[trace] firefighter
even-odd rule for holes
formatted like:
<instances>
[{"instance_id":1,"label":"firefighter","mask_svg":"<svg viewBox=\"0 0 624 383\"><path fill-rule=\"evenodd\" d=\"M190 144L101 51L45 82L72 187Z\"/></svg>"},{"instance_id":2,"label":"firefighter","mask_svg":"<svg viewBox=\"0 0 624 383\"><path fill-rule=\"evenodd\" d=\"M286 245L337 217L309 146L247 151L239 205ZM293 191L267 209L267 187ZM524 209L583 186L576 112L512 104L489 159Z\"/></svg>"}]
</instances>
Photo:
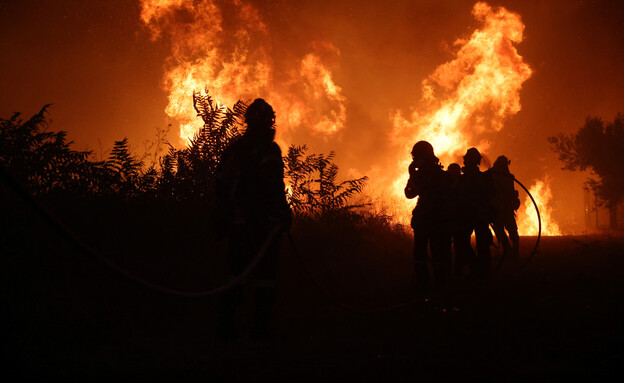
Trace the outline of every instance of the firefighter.
<instances>
[{"instance_id":1,"label":"firefighter","mask_svg":"<svg viewBox=\"0 0 624 383\"><path fill-rule=\"evenodd\" d=\"M519 243L519 238L517 225L515 217L515 211L520 207L520 203L518 191L514 187L513 175L509 171L510 160L504 155L498 157L489 171L492 179L495 190L495 194L491 204L496 208L497 212L492 225L497 237L501 243L503 248L504 254L509 254L513 257L518 257Z\"/></svg>"},{"instance_id":2,"label":"firefighter","mask_svg":"<svg viewBox=\"0 0 624 383\"><path fill-rule=\"evenodd\" d=\"M450 176L443 171L438 159L434 154L434 149L428 141L419 141L414 145L411 153L413 160L408 168L409 179L405 188L405 195L409 200L418 196L418 202L413 211L411 223L414 233L414 253L415 270L420 288L426 291L430 284L430 279L427 264L428 248L431 253L433 266L434 286L439 290L445 288L447 267L450 261L451 249L451 241L449 223L449 215L447 202L450 185Z\"/></svg>"},{"instance_id":3,"label":"firefighter","mask_svg":"<svg viewBox=\"0 0 624 383\"><path fill-rule=\"evenodd\" d=\"M258 98L249 105L244 116L247 128L242 136L232 142L225 150L217 170L217 226L221 227L228 242L228 260L231 277L239 275L257 255L275 227L279 224L286 228L290 225L291 213L286 200L284 180L284 166L280 146L274 141L275 133L275 115L271 106L265 100ZM269 247L266 254L254 271L256 282L254 293L254 302L252 332L252 338L266 338L271 334L273 310L276 298L277 263L278 255L278 241L274 240ZM238 337L235 321L236 313L243 300L244 285L237 285L220 296L217 338L222 341L229 341Z\"/></svg>"},{"instance_id":4,"label":"firefighter","mask_svg":"<svg viewBox=\"0 0 624 383\"><path fill-rule=\"evenodd\" d=\"M460 226L456 246L459 257L469 265L472 277L484 278L489 275L491 256L490 247L493 243L493 237L488 224L493 220L494 214L493 208L490 202L494 195L494 187L489 173L481 172L479 168L482 157L477 148L469 148L463 158L464 164L459 181L460 207ZM476 254L471 244L471 234L475 232L476 246Z\"/></svg>"},{"instance_id":5,"label":"firefighter","mask_svg":"<svg viewBox=\"0 0 624 383\"><path fill-rule=\"evenodd\" d=\"M453 163L448 166L446 171L449 175L450 181L450 188L448 204L449 208L450 224L450 229L454 251L453 273L455 277L459 278L463 277L463 272L465 264L465 260L461 258L462 254L457 251L459 238L461 238L461 220L459 183L459 179L461 175L461 167L458 163Z\"/></svg>"}]
</instances>

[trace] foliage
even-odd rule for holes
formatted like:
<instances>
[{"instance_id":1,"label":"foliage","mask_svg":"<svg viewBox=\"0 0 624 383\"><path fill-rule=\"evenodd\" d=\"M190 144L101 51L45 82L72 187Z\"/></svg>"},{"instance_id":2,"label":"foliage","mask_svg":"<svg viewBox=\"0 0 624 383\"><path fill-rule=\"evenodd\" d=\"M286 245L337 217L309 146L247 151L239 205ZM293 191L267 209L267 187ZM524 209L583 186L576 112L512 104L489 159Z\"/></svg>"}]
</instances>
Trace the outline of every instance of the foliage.
<instances>
[{"instance_id":1,"label":"foliage","mask_svg":"<svg viewBox=\"0 0 624 383\"><path fill-rule=\"evenodd\" d=\"M69 148L73 142L66 140L67 133L63 131L53 132L47 131L49 124L46 114L50 105L48 104L25 122L19 113L15 113L10 119L0 119L0 165L4 168L34 195L56 194L61 193L84 196L103 196L129 198L152 190L155 186L155 169L143 171L141 162L131 155L127 139L116 141L113 149L107 161L92 161L92 151L76 151Z\"/></svg>"},{"instance_id":2,"label":"foliage","mask_svg":"<svg viewBox=\"0 0 624 383\"><path fill-rule=\"evenodd\" d=\"M170 150L161 160L161 170L160 189L161 195L177 199L211 199L214 191L215 177L218 164L225 149L233 139L240 135L243 130L243 118L247 105L239 100L231 109L221 105L217 105L206 91L206 94L193 93L193 100L195 109L204 122L203 127L196 132L193 138L189 140L188 146L179 150L170 146Z\"/></svg>"},{"instance_id":3,"label":"foliage","mask_svg":"<svg viewBox=\"0 0 624 383\"><path fill-rule=\"evenodd\" d=\"M91 189L99 187L96 180L101 169L100 164L91 162L87 159L91 153L86 151L75 151L69 148L72 142L66 141L66 131L50 132L46 131L49 124L46 115L49 103L25 122L19 113L14 113L10 119L0 119L0 164L3 168L8 169L19 182L28 187L33 194L37 195L61 191L68 191L84 193Z\"/></svg>"},{"instance_id":4,"label":"foliage","mask_svg":"<svg viewBox=\"0 0 624 383\"><path fill-rule=\"evenodd\" d=\"M135 197L155 192L157 181L157 173L153 166L143 171L143 162L138 160L130 152L127 137L122 140L114 142L114 146L108 159L104 164L104 168L106 173L107 185L109 189L108 194L118 195L127 198Z\"/></svg>"},{"instance_id":5,"label":"foliage","mask_svg":"<svg viewBox=\"0 0 624 383\"><path fill-rule=\"evenodd\" d=\"M215 178L217 166L226 147L235 139L244 133L243 117L249 104L239 100L231 109L215 103L206 90L204 94L194 93L193 98L195 109L204 122L204 126L197 132L186 148L179 150L172 148L162 161L161 191L172 197L184 199L189 198L210 199L214 190ZM337 183L338 167L333 163L334 153L328 155L316 154L305 156L306 146L290 146L284 159L286 181L289 185L288 200L295 211L307 213L316 212L324 212L337 209L350 209L359 205L349 205L348 200L356 194L361 192L367 177Z\"/></svg>"},{"instance_id":6,"label":"foliage","mask_svg":"<svg viewBox=\"0 0 624 383\"><path fill-rule=\"evenodd\" d=\"M624 114L618 113L613 122L604 122L600 117L588 117L583 125L575 134L567 135L561 134L547 138L552 146L552 150L558 154L564 170L579 171L591 170L594 175L587 179L586 187L595 192L598 202L607 207L614 213L617 206L624 198L624 179L621 175L624 168ZM612 213L612 227L617 224Z\"/></svg>"},{"instance_id":7,"label":"foliage","mask_svg":"<svg viewBox=\"0 0 624 383\"><path fill-rule=\"evenodd\" d=\"M124 199L135 198L150 198L211 203L213 199L217 166L224 151L233 140L244 133L243 118L248 104L239 100L231 109L214 102L207 92L193 95L194 106L204 124L184 148L178 150L169 144L169 150L158 162L160 166L156 168L154 158L149 166L132 154L127 138L116 141L107 159L103 161L93 161L91 151L75 151L70 148L72 142L66 142L66 131L48 132L47 105L25 123L17 112L8 120L1 120L0 143L0 164L37 195L60 191L81 195L115 197ZM290 146L284 159L285 167L285 180L288 185L288 199L294 211L306 214L348 210L364 205L350 204L351 197L361 192L366 183L367 177L338 182L338 166L333 163L335 153L331 152L328 156L321 154L306 155L307 146ZM156 144L151 144L158 154L161 136Z\"/></svg>"},{"instance_id":8,"label":"foliage","mask_svg":"<svg viewBox=\"0 0 624 383\"><path fill-rule=\"evenodd\" d=\"M290 184L289 202L295 211L312 212L325 212L335 210L348 210L361 205L352 205L348 203L350 198L361 192L366 183L367 177L337 182L338 168L332 161L335 155L333 151L327 156L314 154L305 156L306 146L297 146L291 145L285 158L285 175Z\"/></svg>"}]
</instances>

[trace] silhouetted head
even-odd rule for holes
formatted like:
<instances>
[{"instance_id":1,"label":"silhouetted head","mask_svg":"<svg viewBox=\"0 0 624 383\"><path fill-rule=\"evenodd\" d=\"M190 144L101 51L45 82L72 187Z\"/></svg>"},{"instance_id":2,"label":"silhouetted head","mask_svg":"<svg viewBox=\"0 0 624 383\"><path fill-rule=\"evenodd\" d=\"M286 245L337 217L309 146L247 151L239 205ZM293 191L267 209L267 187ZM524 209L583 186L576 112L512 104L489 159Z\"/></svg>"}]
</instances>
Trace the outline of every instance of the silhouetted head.
<instances>
[{"instance_id":1,"label":"silhouetted head","mask_svg":"<svg viewBox=\"0 0 624 383\"><path fill-rule=\"evenodd\" d=\"M461 169L460 165L456 163L453 163L449 165L447 169L447 173L451 176L452 181L455 182L458 180L461 174Z\"/></svg>"},{"instance_id":2,"label":"silhouetted head","mask_svg":"<svg viewBox=\"0 0 624 383\"><path fill-rule=\"evenodd\" d=\"M248 130L254 131L268 131L272 130L275 120L275 114L272 107L262 98L257 98L249 105L245 113L245 122L248 126Z\"/></svg>"},{"instance_id":3,"label":"silhouetted head","mask_svg":"<svg viewBox=\"0 0 624 383\"><path fill-rule=\"evenodd\" d=\"M496 160L492 166L492 170L493 169L501 171L508 171L508 166L510 165L510 161L506 156L502 155L496 159Z\"/></svg>"},{"instance_id":4,"label":"silhouetted head","mask_svg":"<svg viewBox=\"0 0 624 383\"><path fill-rule=\"evenodd\" d=\"M468 167L473 166L479 166L481 162L482 157L478 149L473 147L473 148L468 149L464 157L463 156L464 164L464 165Z\"/></svg>"},{"instance_id":5,"label":"silhouetted head","mask_svg":"<svg viewBox=\"0 0 624 383\"><path fill-rule=\"evenodd\" d=\"M437 164L440 160L435 156L433 147L429 142L425 141L418 141L413 147L411 152L414 164L418 167L420 167L425 164Z\"/></svg>"}]
</instances>

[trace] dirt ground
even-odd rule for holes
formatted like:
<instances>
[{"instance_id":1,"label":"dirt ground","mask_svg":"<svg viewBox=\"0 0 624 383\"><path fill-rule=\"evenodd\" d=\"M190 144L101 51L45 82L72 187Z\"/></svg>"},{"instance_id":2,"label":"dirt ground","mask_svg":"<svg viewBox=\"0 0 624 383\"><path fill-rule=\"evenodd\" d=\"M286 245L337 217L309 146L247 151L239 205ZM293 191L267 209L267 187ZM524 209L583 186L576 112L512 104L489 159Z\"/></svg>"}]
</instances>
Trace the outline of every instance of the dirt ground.
<instances>
[{"instance_id":1,"label":"dirt ground","mask_svg":"<svg viewBox=\"0 0 624 383\"><path fill-rule=\"evenodd\" d=\"M382 381L450 380L495 381L579 379L597 381L614 380L624 373L624 240L619 236L543 237L537 254L526 264L526 254L518 261L505 260L489 281L455 281L446 294L424 295L416 293L408 238L378 256L345 249L323 252L332 242L325 243L294 235L303 261L323 291L310 281L288 243L284 243L279 265L279 288L275 335L267 341L253 341L249 335L253 279L249 280L246 299L239 316L240 339L224 344L215 341L216 297L186 298L159 293L135 284L83 256L50 234L37 233L42 227L32 225L33 242L23 241L16 252L14 243L4 237L2 274L4 301L3 371L11 371L21 377L141 378L207 378L211 381L333 381L337 380ZM124 259L121 255L114 261L154 281L192 290L209 286L216 265L160 257ZM525 254L533 245L536 238L522 238ZM343 307L326 298L342 301ZM55 249L43 254L41 248Z\"/></svg>"}]
</instances>

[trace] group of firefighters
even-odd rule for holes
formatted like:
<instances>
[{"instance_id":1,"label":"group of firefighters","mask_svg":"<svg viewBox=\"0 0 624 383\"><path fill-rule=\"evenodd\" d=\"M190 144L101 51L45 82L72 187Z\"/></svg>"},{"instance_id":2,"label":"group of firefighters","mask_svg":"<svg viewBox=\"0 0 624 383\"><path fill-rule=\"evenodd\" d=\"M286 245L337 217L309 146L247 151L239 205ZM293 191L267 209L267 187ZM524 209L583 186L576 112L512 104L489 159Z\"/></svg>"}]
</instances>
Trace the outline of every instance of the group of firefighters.
<instances>
[{"instance_id":1,"label":"group of firefighters","mask_svg":"<svg viewBox=\"0 0 624 383\"><path fill-rule=\"evenodd\" d=\"M509 254L518 256L518 235L514 212L519 206L518 193L514 189L513 177L508 168L510 161L501 155L487 172L479 170L482 157L476 148L469 149L463 158L464 166L452 164L444 171L431 144L426 141L418 141L414 146L411 153L413 160L409 167L409 179L404 193L408 199L419 197L410 223L414 231L414 257L417 279L421 289L428 290L431 284L426 255L430 252L433 265L434 288L444 289L450 269L452 253L455 257L453 273L460 278L468 275L477 278L486 278L489 274L493 236L490 230L491 224L504 250ZM255 99L244 115L247 128L243 135L232 143L224 152L217 171L217 199L216 230L229 239L228 261L232 278L240 273L264 250L264 257L255 269L254 308L252 337L263 338L270 333L272 312L276 297L277 257L277 241L270 240L272 229L278 225L287 230L291 222L291 211L285 197L284 166L280 147L275 142L275 115L271 106L262 99ZM223 341L237 338L235 322L236 310L243 300L244 285L238 285L221 295L217 336ZM476 254L470 242L473 231L476 238Z\"/></svg>"},{"instance_id":2,"label":"group of firefighters","mask_svg":"<svg viewBox=\"0 0 624 383\"><path fill-rule=\"evenodd\" d=\"M413 160L408 169L409 177L405 190L406 197L411 199L418 196L418 202L413 211L411 225L414 231L414 251L415 271L421 288L428 289L430 284L427 263L428 248L431 254L433 268L434 286L438 289L443 289L450 271L452 254L456 255L452 273L459 279L467 275L476 278L487 278L490 270L491 256L490 248L493 243L493 236L490 230L491 225L505 253L518 257L519 237L514 213L520 206L518 193L514 188L514 177L509 171L510 162L506 156L499 156L491 168L483 173L479 168L482 158L477 148L469 148L463 158L464 166L453 163L445 171L435 155L432 145L426 141L419 141L414 145L411 153ZM476 253L472 246L471 239L473 232L476 240Z\"/></svg>"}]
</instances>

